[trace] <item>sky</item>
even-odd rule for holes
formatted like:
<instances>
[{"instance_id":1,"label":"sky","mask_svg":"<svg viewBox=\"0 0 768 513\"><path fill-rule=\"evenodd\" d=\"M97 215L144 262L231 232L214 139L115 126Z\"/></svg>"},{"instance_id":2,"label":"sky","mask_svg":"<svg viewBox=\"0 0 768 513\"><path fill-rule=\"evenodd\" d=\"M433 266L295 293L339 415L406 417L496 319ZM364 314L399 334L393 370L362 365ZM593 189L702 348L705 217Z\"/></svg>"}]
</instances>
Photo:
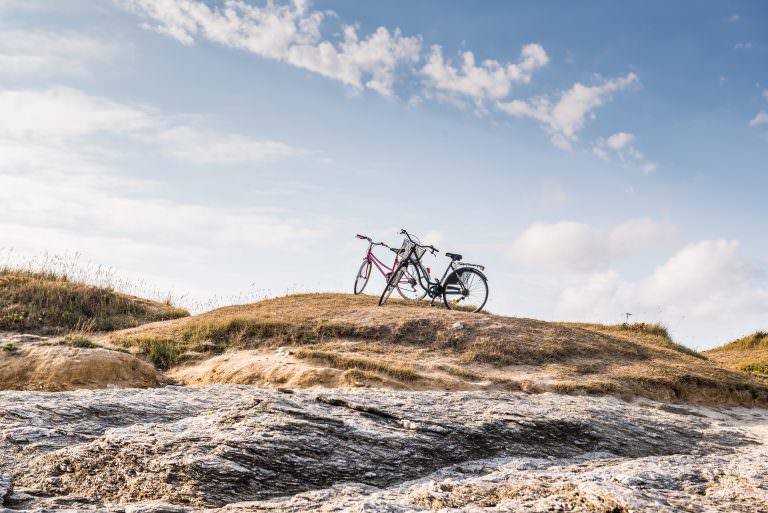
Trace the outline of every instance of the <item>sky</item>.
<instances>
[{"instance_id":1,"label":"sky","mask_svg":"<svg viewBox=\"0 0 768 513\"><path fill-rule=\"evenodd\" d=\"M663 322L677 341L702 350L768 326L768 201L768 4L761 1L611 2L405 2L216 0L0 0L0 264L37 262L54 257L92 269L110 268L123 288L169 294L194 310L302 291L350 291L365 248L356 232L399 246L403 227L443 250L462 253L467 261L486 265L490 291L488 311L538 319L618 323L630 312L632 322ZM440 254L426 263L439 272L449 261ZM366 291L378 295L385 282L376 275Z\"/></svg>"}]
</instances>

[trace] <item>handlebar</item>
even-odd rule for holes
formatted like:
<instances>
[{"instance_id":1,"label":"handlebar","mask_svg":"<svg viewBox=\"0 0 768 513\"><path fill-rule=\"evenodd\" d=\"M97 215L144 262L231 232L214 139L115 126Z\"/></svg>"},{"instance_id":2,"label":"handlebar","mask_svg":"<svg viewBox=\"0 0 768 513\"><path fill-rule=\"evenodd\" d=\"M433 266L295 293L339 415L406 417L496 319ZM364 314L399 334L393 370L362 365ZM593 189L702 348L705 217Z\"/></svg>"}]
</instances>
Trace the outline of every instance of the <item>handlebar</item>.
<instances>
[{"instance_id":1,"label":"handlebar","mask_svg":"<svg viewBox=\"0 0 768 513\"><path fill-rule=\"evenodd\" d=\"M382 242L375 242L369 237L364 235L358 234L356 234L356 238L362 239L363 240L367 240L371 246L382 246L394 252L398 252L397 248L393 248L386 244Z\"/></svg>"},{"instance_id":2,"label":"handlebar","mask_svg":"<svg viewBox=\"0 0 768 513\"><path fill-rule=\"evenodd\" d=\"M417 246L430 250L432 254L439 253L439 250L432 245L425 245L421 244L413 239L409 233L405 229L401 229L400 234L405 235L411 243Z\"/></svg>"}]
</instances>

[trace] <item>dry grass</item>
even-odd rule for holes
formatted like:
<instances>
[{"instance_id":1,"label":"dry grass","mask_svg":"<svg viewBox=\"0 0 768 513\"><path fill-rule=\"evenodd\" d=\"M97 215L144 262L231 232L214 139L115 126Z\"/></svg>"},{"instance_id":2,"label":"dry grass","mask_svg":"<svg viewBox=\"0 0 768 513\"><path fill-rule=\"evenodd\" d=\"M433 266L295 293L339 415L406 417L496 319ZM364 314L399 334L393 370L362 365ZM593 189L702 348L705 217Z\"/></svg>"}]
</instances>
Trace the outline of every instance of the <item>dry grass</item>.
<instances>
[{"instance_id":1,"label":"dry grass","mask_svg":"<svg viewBox=\"0 0 768 513\"><path fill-rule=\"evenodd\" d=\"M5 268L0 268L0 329L12 331L24 331L53 333L76 330L85 331L106 331L137 326L145 323L189 316L188 312L168 304L151 301L121 293L109 288L99 287L76 281L71 281L67 276L49 272L36 272Z\"/></svg>"},{"instance_id":2,"label":"dry grass","mask_svg":"<svg viewBox=\"0 0 768 513\"><path fill-rule=\"evenodd\" d=\"M630 324L613 326L555 323L485 314L453 312L419 303L396 301L378 308L376 298L337 294L303 294L223 308L192 317L142 326L108 335L102 342L128 348L133 352L150 355L153 340L174 347L177 363L184 363L187 354L196 361L228 350L250 349L267 356L278 346L291 346L295 355L313 365L358 372L402 382L405 387L469 389L486 387L574 393L608 393L626 397L642 396L656 399L711 404L768 405L768 386L747 374L724 369L690 349L673 342L662 325ZM371 382L359 375L351 380ZM458 320L464 328L451 329Z\"/></svg>"},{"instance_id":3,"label":"dry grass","mask_svg":"<svg viewBox=\"0 0 768 513\"><path fill-rule=\"evenodd\" d=\"M674 342L665 326L659 323L625 323L613 325L563 323L564 325L579 326L596 332L628 337L633 340L641 339L675 351L695 357L704 360L708 359L705 355L693 349L681 344Z\"/></svg>"},{"instance_id":4,"label":"dry grass","mask_svg":"<svg viewBox=\"0 0 768 513\"><path fill-rule=\"evenodd\" d=\"M733 341L721 347L710 350L709 353L715 353L732 351L755 350L768 350L768 332L758 331L757 332Z\"/></svg>"},{"instance_id":5,"label":"dry grass","mask_svg":"<svg viewBox=\"0 0 768 513\"><path fill-rule=\"evenodd\" d=\"M749 373L768 383L768 332L758 331L717 348L705 352L709 358L728 368Z\"/></svg>"},{"instance_id":6,"label":"dry grass","mask_svg":"<svg viewBox=\"0 0 768 513\"><path fill-rule=\"evenodd\" d=\"M406 382L415 381L421 377L413 368L399 365L393 365L383 360L345 355L327 351L322 351L302 348L293 353L298 358L318 361L337 369L354 370L365 372L380 373L397 380Z\"/></svg>"}]
</instances>

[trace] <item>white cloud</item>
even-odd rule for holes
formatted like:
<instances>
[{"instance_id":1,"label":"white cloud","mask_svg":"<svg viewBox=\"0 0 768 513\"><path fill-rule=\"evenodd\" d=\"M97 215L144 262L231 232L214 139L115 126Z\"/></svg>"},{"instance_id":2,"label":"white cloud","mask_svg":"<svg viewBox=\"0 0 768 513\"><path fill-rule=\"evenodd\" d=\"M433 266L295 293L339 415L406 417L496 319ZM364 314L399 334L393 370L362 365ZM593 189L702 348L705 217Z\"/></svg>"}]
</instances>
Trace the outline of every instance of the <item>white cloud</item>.
<instances>
[{"instance_id":1,"label":"white cloud","mask_svg":"<svg viewBox=\"0 0 768 513\"><path fill-rule=\"evenodd\" d=\"M689 244L657 268L650 276L635 282L622 281L615 271L597 273L589 277L583 285L563 289L560 299L560 309L566 314L584 320L601 320L615 318L626 310L645 317L663 312L669 317L705 320L720 320L753 314L760 314L768 310L768 289L765 282L765 276L747 258L740 254L738 241L707 240Z\"/></svg>"},{"instance_id":2,"label":"white cloud","mask_svg":"<svg viewBox=\"0 0 768 513\"><path fill-rule=\"evenodd\" d=\"M459 97L467 98L478 104L486 100L499 100L508 96L514 83L530 83L533 72L549 62L549 58L542 46L537 44L529 44L523 47L518 63L508 63L502 64L494 60L484 60L477 66L474 55L470 50L463 53L461 66L457 67L443 57L442 48L436 44L432 47L426 63L420 72L425 78L425 87L428 94L433 95L437 91L439 99L443 94L455 99Z\"/></svg>"},{"instance_id":3,"label":"white cloud","mask_svg":"<svg viewBox=\"0 0 768 513\"><path fill-rule=\"evenodd\" d=\"M764 124L768 124L768 113L763 111L759 111L755 116L749 123L749 127L756 127Z\"/></svg>"},{"instance_id":4,"label":"white cloud","mask_svg":"<svg viewBox=\"0 0 768 513\"><path fill-rule=\"evenodd\" d=\"M739 18L741 18L739 14L736 14L734 13L725 20L732 23L737 22L741 19Z\"/></svg>"},{"instance_id":5,"label":"white cloud","mask_svg":"<svg viewBox=\"0 0 768 513\"><path fill-rule=\"evenodd\" d=\"M751 49L753 45L749 42L739 42L734 45L735 50L736 49Z\"/></svg>"},{"instance_id":6,"label":"white cloud","mask_svg":"<svg viewBox=\"0 0 768 513\"><path fill-rule=\"evenodd\" d=\"M81 33L56 31L37 29L32 30L6 29L0 31L0 76L28 75L43 76L57 74L80 75L87 74L91 63L106 60L115 53L115 49L111 43Z\"/></svg>"},{"instance_id":7,"label":"white cloud","mask_svg":"<svg viewBox=\"0 0 768 513\"><path fill-rule=\"evenodd\" d=\"M612 135L606 139L606 146L612 149L617 151L623 149L635 140L635 136L632 134L624 132L619 132Z\"/></svg>"},{"instance_id":8,"label":"white cloud","mask_svg":"<svg viewBox=\"0 0 768 513\"><path fill-rule=\"evenodd\" d=\"M41 91L27 90L0 90L0 136L25 137L43 136L56 138L81 136L101 131L118 132L130 132L150 127L153 123L146 112L100 97L90 96L78 90L67 88L54 88Z\"/></svg>"},{"instance_id":9,"label":"white cloud","mask_svg":"<svg viewBox=\"0 0 768 513\"><path fill-rule=\"evenodd\" d=\"M553 103L549 98L541 96L532 98L526 101L522 100L514 100L510 102L497 102L498 108L511 116L532 118L543 123L553 136L553 143L562 148L569 149L577 139L577 134L584 126L586 118L592 114L594 110L603 105L610 99L612 93L625 89L638 82L637 74L630 73L625 76L607 80L597 86L586 86L580 83L573 84L572 88L562 93L557 102Z\"/></svg>"},{"instance_id":10,"label":"white cloud","mask_svg":"<svg viewBox=\"0 0 768 513\"><path fill-rule=\"evenodd\" d=\"M132 242L141 247L165 248L177 251L181 248L272 248L321 236L324 232L321 224L299 221L282 209L206 205L174 198L174 188L155 181L125 177L119 170L122 144L144 144L184 159L220 163L260 161L292 154L293 148L280 143L251 139L240 135L208 133L172 123L162 115L71 89L57 88L43 91L0 91L0 221L3 227L3 245L13 244L7 233L22 233L26 229L59 233L62 239L78 239L89 249L91 240L112 240L122 245Z\"/></svg>"},{"instance_id":11,"label":"white cloud","mask_svg":"<svg viewBox=\"0 0 768 513\"><path fill-rule=\"evenodd\" d=\"M599 229L583 223L568 221L553 223L535 223L530 226L513 242L510 254L513 260L524 265L548 270L581 272L591 270L605 263L611 258L635 254L668 243L676 237L677 230L673 225L658 222L645 218L628 221L611 229Z\"/></svg>"},{"instance_id":12,"label":"white cloud","mask_svg":"<svg viewBox=\"0 0 768 513\"><path fill-rule=\"evenodd\" d=\"M642 152L639 151L634 144L636 138L633 134L624 132L619 132L610 136L606 139L599 139L593 148L592 153L604 160L611 161L612 156L617 158L623 165L639 165L640 169L646 174L650 174L656 170L656 164L648 161Z\"/></svg>"},{"instance_id":13,"label":"white cloud","mask_svg":"<svg viewBox=\"0 0 768 513\"><path fill-rule=\"evenodd\" d=\"M263 57L282 61L339 81L358 90L366 87L385 95L392 95L395 69L400 63L417 62L422 42L419 37L406 37L396 28L393 32L381 26L373 33L361 40L354 26L344 26L340 41L334 43L321 37L320 25L327 16L326 12L308 10L305 1L295 0L291 5L277 5L271 2L263 6L254 6L238 0L226 0L222 6L210 7L203 2L192 0L117 0L138 14L153 19L157 24L151 25L146 23L141 26L169 35L185 45L193 45L198 36L228 47L241 49Z\"/></svg>"},{"instance_id":14,"label":"white cloud","mask_svg":"<svg viewBox=\"0 0 768 513\"><path fill-rule=\"evenodd\" d=\"M258 139L236 134L219 134L201 131L187 126L178 126L159 132L155 139L163 144L167 153L180 160L194 164L227 164L268 162L299 155L305 152L281 142L263 139Z\"/></svg>"},{"instance_id":15,"label":"white cloud","mask_svg":"<svg viewBox=\"0 0 768 513\"><path fill-rule=\"evenodd\" d=\"M21 141L51 144L55 142L60 145L65 141L98 133L129 134L137 141L147 144L174 158L193 164L218 164L261 163L302 155L305 151L277 141L255 138L237 134L221 134L175 123L166 117L143 108L121 104L105 98L88 95L81 91L69 88L53 88L41 91L25 90L16 91L0 90L0 143L3 137L15 139L17 144ZM17 154L20 147L10 146L5 156L6 160Z\"/></svg>"},{"instance_id":16,"label":"white cloud","mask_svg":"<svg viewBox=\"0 0 768 513\"><path fill-rule=\"evenodd\" d=\"M68 181L68 175L58 175L58 180L50 180L51 174L0 174L0 218L4 224L56 230L69 234L118 240L131 240L141 244L170 248L200 248L243 246L256 248L275 247L320 236L322 231L301 221L292 219L284 212L260 208L216 207L155 197L126 194L132 187L132 180L110 176L110 170L104 169L100 173L89 176L89 180ZM106 178L107 184L112 178L113 186L101 183Z\"/></svg>"}]
</instances>

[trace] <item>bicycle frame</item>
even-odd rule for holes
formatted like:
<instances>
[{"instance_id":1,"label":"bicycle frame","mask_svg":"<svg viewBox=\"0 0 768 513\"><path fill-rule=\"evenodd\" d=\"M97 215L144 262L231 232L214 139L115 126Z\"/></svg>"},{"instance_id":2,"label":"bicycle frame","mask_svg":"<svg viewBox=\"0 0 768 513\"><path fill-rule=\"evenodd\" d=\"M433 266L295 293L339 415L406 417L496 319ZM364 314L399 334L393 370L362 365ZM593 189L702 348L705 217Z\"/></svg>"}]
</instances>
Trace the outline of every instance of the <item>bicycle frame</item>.
<instances>
[{"instance_id":1,"label":"bicycle frame","mask_svg":"<svg viewBox=\"0 0 768 513\"><path fill-rule=\"evenodd\" d=\"M380 273L387 279L391 273L397 266L399 262L397 254L395 255L395 259L391 267L378 258L372 251L373 245L374 244L370 243L367 252L367 253L364 259L374 264Z\"/></svg>"},{"instance_id":2,"label":"bicycle frame","mask_svg":"<svg viewBox=\"0 0 768 513\"><path fill-rule=\"evenodd\" d=\"M445 281L450 271L454 271L462 266L457 265L455 261L451 261L445 270L441 278L434 281L430 280L429 275L422 263L420 258L416 258L414 255L415 248L411 248L410 252L403 261L410 261L416 269L417 278L420 286L426 290L428 295L433 301L438 297L444 293ZM426 280L426 287L425 285L423 280Z\"/></svg>"}]
</instances>

